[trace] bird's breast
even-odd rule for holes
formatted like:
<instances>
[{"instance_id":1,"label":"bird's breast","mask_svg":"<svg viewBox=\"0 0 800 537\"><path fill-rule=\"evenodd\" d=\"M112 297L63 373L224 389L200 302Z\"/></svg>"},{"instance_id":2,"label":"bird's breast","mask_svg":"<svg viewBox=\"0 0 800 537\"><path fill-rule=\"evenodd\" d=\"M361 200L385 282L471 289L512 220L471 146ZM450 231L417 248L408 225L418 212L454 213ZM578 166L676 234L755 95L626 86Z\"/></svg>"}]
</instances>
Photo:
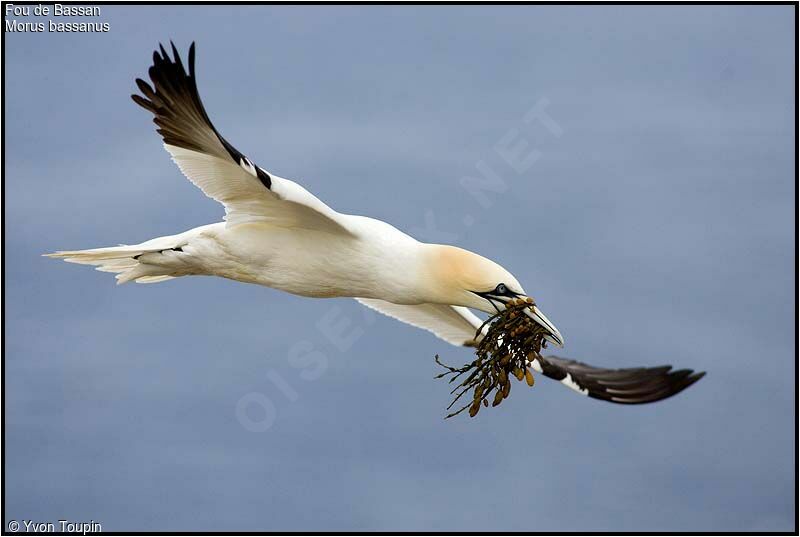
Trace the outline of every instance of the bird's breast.
<instances>
[{"instance_id":1,"label":"bird's breast","mask_svg":"<svg viewBox=\"0 0 800 537\"><path fill-rule=\"evenodd\" d=\"M218 275L241 281L263 285L299 295L314 297L354 297L379 298L396 302L414 303L416 299L414 289L414 277L417 271L417 264L413 250L405 241L396 241L390 236L373 234L349 236L312 230L282 228L259 223L249 223L228 228L218 239L225 259L218 269Z\"/></svg>"}]
</instances>

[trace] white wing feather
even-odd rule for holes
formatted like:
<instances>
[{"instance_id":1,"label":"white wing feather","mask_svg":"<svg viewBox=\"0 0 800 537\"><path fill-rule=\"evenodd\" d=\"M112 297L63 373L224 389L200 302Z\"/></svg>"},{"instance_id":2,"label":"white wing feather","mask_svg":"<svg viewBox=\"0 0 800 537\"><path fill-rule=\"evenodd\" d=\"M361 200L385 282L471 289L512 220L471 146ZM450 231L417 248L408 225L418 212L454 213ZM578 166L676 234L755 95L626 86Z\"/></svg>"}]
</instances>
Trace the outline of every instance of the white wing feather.
<instances>
[{"instance_id":1,"label":"white wing feather","mask_svg":"<svg viewBox=\"0 0 800 537\"><path fill-rule=\"evenodd\" d=\"M175 146L163 144L185 176L209 197L223 204L226 211L225 220L231 225L255 221L264 221L280 226L322 230L341 233L349 233L341 222L340 215L295 182L270 174L272 185L270 189L265 188L255 174L253 166L236 165L232 160Z\"/></svg>"},{"instance_id":2,"label":"white wing feather","mask_svg":"<svg viewBox=\"0 0 800 537\"><path fill-rule=\"evenodd\" d=\"M436 304L400 305L377 299L357 298L360 303L383 314L411 325L428 331L447 342L454 345L461 346L472 344L483 321L465 307Z\"/></svg>"},{"instance_id":3,"label":"white wing feather","mask_svg":"<svg viewBox=\"0 0 800 537\"><path fill-rule=\"evenodd\" d=\"M135 80L142 95L135 94L131 97L137 104L152 113L165 147L184 174L208 196L225 205L227 224L232 225L254 221L267 222L278 226L302 228L340 233L349 233L341 216L296 183L270 174L255 164L223 138L209 119L198 93L194 67L194 43L189 50L189 71L187 72L176 48L172 45L173 57L162 47L154 53L152 66L148 71L153 86L141 79Z\"/></svg>"}]
</instances>

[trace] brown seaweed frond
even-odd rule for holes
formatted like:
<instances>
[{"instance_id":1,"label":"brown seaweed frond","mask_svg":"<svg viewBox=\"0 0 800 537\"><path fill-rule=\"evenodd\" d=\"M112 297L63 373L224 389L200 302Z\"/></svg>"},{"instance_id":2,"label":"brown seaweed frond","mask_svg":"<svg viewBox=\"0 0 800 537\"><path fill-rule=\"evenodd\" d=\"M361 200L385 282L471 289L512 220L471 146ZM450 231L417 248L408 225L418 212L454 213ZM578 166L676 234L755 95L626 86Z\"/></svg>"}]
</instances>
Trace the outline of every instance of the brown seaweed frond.
<instances>
[{"instance_id":1,"label":"brown seaweed frond","mask_svg":"<svg viewBox=\"0 0 800 537\"><path fill-rule=\"evenodd\" d=\"M490 398L492 406L497 406L510 395L512 375L520 381L525 380L528 386L534 386L534 377L529 365L532 360L540 356L541 349L547 345L544 339L547 331L525 314L524 310L533 307L532 300L511 300L506 306L506 309L491 316L483 323L476 333L475 341L479 340L484 327L488 326L487 333L476 345L476 360L457 368L443 364L437 354L435 358L436 363L447 370L434 378L450 377L448 382L456 385L451 392L455 397L446 410L451 410L466 393L472 391L472 400L445 416L445 419L455 416L468 409L469 415L474 418L482 406L488 406Z\"/></svg>"}]
</instances>

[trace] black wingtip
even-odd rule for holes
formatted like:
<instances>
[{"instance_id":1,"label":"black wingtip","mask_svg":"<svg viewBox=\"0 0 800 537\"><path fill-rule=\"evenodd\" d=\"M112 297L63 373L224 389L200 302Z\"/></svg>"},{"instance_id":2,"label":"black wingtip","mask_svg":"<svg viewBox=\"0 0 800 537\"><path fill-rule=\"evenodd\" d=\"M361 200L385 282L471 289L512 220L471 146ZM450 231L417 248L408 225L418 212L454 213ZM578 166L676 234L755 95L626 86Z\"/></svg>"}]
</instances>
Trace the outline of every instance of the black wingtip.
<instances>
[{"instance_id":1,"label":"black wingtip","mask_svg":"<svg viewBox=\"0 0 800 537\"><path fill-rule=\"evenodd\" d=\"M170 39L170 43L173 54L174 60L173 60L180 70L183 71L183 68L179 53L176 47L172 41Z\"/></svg>"},{"instance_id":2,"label":"black wingtip","mask_svg":"<svg viewBox=\"0 0 800 537\"><path fill-rule=\"evenodd\" d=\"M222 137L215 129L204 108L197 89L194 68L196 45L193 41L189 48L189 74L187 75L174 42L170 41L170 46L175 57L171 58L165 47L159 43L158 49L153 52L153 65L147 70L152 82L152 87L141 79L136 79L136 84L144 96L132 96L133 101L154 114L153 121L158 128L156 129L166 144L219 157L221 149L227 152L234 163L238 166L245 157ZM270 175L256 165L254 174L267 189L271 189L272 181Z\"/></svg>"},{"instance_id":3,"label":"black wingtip","mask_svg":"<svg viewBox=\"0 0 800 537\"><path fill-rule=\"evenodd\" d=\"M195 42L193 41L190 46L189 51L188 59L189 65L189 74L191 78L194 78L195 68Z\"/></svg>"},{"instance_id":4,"label":"black wingtip","mask_svg":"<svg viewBox=\"0 0 800 537\"><path fill-rule=\"evenodd\" d=\"M569 374L571 383L577 385L578 390L590 397L618 404L639 404L656 402L673 396L681 392L705 376L705 372L696 372L691 369L672 370L672 367L667 365L649 368L606 369L593 367L583 363L546 355L540 362L545 376L561 381Z\"/></svg>"},{"instance_id":5,"label":"black wingtip","mask_svg":"<svg viewBox=\"0 0 800 537\"><path fill-rule=\"evenodd\" d=\"M702 372L697 372L690 375L686 380L690 380L690 384L687 385L687 386L692 384L698 381L706 375L706 371L700 371Z\"/></svg>"},{"instance_id":6,"label":"black wingtip","mask_svg":"<svg viewBox=\"0 0 800 537\"><path fill-rule=\"evenodd\" d=\"M135 82L137 86L140 90L146 97L150 98L150 95L155 94L151 86L141 78L136 78Z\"/></svg>"}]
</instances>

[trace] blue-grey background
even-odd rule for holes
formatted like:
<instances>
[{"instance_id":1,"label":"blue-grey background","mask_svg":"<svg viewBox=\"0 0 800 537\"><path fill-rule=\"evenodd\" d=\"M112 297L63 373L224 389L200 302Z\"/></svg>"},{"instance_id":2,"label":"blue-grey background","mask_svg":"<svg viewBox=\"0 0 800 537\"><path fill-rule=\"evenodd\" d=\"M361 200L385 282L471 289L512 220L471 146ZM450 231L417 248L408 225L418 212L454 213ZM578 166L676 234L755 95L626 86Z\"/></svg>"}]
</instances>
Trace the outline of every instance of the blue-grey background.
<instances>
[{"instance_id":1,"label":"blue-grey background","mask_svg":"<svg viewBox=\"0 0 800 537\"><path fill-rule=\"evenodd\" d=\"M791 530L794 526L794 122L794 7L105 7L99 20L111 22L110 34L5 34L5 520L99 520L104 530ZM704 380L673 399L649 406L623 407L585 399L546 379L475 418L442 419L449 398L432 359L435 352L454 365L469 360L469 350L452 348L425 332L370 314L350 299L315 301L221 279L189 278L153 285L115 286L111 275L41 257L44 252L137 242L219 220L222 210L184 179L165 153L148 114L130 102L134 77L145 75L154 45L172 38L183 52L196 39L199 88L213 121L229 140L265 168L299 181L336 209L383 219L428 240L452 242L497 260L517 276L567 338L563 355L610 367L667 364L709 371ZM512 129L542 155L529 170L518 174L499 157L493 146ZM483 160L507 185L504 192L487 191L488 209L460 185ZM563 134L523 121L526 111L542 100Z\"/></svg>"}]
</instances>

